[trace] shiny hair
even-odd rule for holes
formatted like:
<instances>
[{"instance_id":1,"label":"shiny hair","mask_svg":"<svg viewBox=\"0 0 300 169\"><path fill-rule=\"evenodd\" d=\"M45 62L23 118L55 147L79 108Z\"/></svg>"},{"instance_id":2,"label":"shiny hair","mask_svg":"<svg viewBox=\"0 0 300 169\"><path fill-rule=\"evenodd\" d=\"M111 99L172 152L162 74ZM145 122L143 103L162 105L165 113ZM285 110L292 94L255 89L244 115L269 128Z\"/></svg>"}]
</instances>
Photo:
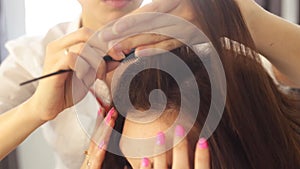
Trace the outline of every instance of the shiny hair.
<instances>
[{"instance_id":1,"label":"shiny hair","mask_svg":"<svg viewBox=\"0 0 300 169\"><path fill-rule=\"evenodd\" d=\"M283 168L296 169L300 167L300 119L299 110L295 105L300 102L294 96L285 94L278 89L273 80L261 65L259 55L255 52L256 48L252 38L239 9L234 0L191 0L193 4L197 17L202 29L212 42L220 57L226 74L227 89L226 104L222 118L217 128L208 139L211 159L211 169L237 168L250 169ZM132 80L130 88L130 98L133 105L137 108L146 110L150 107L148 97L151 90L158 88L164 91L168 99L167 108L175 110L179 110L180 102L180 92L176 83L172 77L163 71L152 69L141 72ZM205 121L210 106L214 106L211 102L211 86L208 75L202 63L198 58L196 54L184 46L178 49L171 51L178 56L189 66L197 80L201 102L198 115L195 123L193 129L189 132L188 137L190 144L191 160L195 145ZM247 52L242 49L242 45L236 45L235 41L253 50ZM121 129L124 122L124 118L120 117L121 123L116 127ZM225 39L230 39L227 43L230 47L225 49L224 45ZM118 168L107 161L104 166L109 166L113 168ZM162 65L166 63L162 60L158 64ZM193 99L194 96L184 99ZM126 81L126 76L121 77ZM114 141L118 144L118 138Z\"/></svg>"}]
</instances>

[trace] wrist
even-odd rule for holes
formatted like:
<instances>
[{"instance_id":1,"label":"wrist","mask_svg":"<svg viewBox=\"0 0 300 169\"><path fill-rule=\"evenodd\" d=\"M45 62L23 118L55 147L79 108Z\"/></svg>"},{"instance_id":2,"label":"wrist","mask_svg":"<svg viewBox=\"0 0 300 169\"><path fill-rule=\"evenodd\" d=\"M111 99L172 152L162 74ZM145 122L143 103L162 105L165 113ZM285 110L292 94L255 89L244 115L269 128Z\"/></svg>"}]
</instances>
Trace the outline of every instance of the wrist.
<instances>
[{"instance_id":1,"label":"wrist","mask_svg":"<svg viewBox=\"0 0 300 169\"><path fill-rule=\"evenodd\" d=\"M26 110L25 112L28 112L28 114L26 114L26 116L31 123L32 121L32 123L37 125L41 125L48 121L47 119L42 118L41 114L42 114L40 109L39 108L37 102L36 104L34 100L32 97L29 99L21 105L20 109L21 111Z\"/></svg>"},{"instance_id":2,"label":"wrist","mask_svg":"<svg viewBox=\"0 0 300 169\"><path fill-rule=\"evenodd\" d=\"M38 116L35 109L32 106L29 100L27 100L27 101L17 107L16 108L13 114L14 117L13 117L17 122L17 124L23 124L25 125L24 128L23 128L19 130L23 130L24 133L30 133L45 123L46 121L41 120Z\"/></svg>"},{"instance_id":3,"label":"wrist","mask_svg":"<svg viewBox=\"0 0 300 169\"><path fill-rule=\"evenodd\" d=\"M65 96L59 92L53 91L48 90L44 88L38 88L40 87L39 85L37 89L35 92L32 97L28 100L28 105L35 115L35 117L39 118L41 121L45 122L55 119L58 114L64 110L65 104L64 100L60 99L61 100L57 100L57 98L62 98ZM51 94L49 95L49 93L57 93L54 97L53 94Z\"/></svg>"}]
</instances>

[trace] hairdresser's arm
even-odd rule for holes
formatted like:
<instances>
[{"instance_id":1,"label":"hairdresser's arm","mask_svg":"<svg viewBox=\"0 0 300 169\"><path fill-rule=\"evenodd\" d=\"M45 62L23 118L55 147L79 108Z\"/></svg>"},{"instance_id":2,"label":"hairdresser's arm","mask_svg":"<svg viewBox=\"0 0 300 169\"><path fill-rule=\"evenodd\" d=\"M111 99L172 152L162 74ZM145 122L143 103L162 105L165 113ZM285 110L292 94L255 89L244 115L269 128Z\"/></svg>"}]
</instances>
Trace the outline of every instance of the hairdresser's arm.
<instances>
[{"instance_id":1,"label":"hairdresser's arm","mask_svg":"<svg viewBox=\"0 0 300 169\"><path fill-rule=\"evenodd\" d=\"M236 0L241 10L247 24L254 39L256 45L260 53L267 57L278 70L285 75L291 80L298 85L300 85L300 45L300 27L297 25L289 22L266 11L257 4L251 0Z\"/></svg>"},{"instance_id":2,"label":"hairdresser's arm","mask_svg":"<svg viewBox=\"0 0 300 169\"><path fill-rule=\"evenodd\" d=\"M97 68L97 78L102 78L106 72L107 67L103 59L98 56L100 56L99 52L95 52L91 46L93 44L85 43L94 32L86 28L82 28L82 29L54 41L50 43L47 47L44 65L44 75L63 69L72 69L73 73L70 72L54 76L41 80L34 94L24 103L0 115L0 160L2 159L37 128L47 121L54 119L60 112L78 102L83 98L88 91L89 84L93 84L95 79L90 78L86 79L90 73L90 70L94 70ZM73 93L72 87L77 88L76 93ZM93 68L98 62L99 67ZM81 52L82 46L85 47L83 52ZM66 49L68 49L70 53L65 53ZM93 53L88 55L84 52Z\"/></svg>"},{"instance_id":3,"label":"hairdresser's arm","mask_svg":"<svg viewBox=\"0 0 300 169\"><path fill-rule=\"evenodd\" d=\"M41 120L36 115L35 109L36 110L34 106L30 105L30 102L26 102L15 108L7 112L0 115L0 125L1 123L0 132L0 160L1 160L11 151L15 148L31 133L37 128L42 125L45 121Z\"/></svg>"}]
</instances>

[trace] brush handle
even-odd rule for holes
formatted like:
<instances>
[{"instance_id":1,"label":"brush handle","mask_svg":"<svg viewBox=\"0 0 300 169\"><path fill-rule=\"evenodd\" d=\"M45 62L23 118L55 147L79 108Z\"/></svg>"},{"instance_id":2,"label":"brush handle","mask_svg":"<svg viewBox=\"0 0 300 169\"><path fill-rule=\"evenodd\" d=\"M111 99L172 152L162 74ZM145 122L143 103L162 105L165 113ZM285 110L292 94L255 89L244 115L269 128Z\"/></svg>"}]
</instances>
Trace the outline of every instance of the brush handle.
<instances>
[{"instance_id":1,"label":"brush handle","mask_svg":"<svg viewBox=\"0 0 300 169\"><path fill-rule=\"evenodd\" d=\"M42 79L56 75L69 72L73 72L73 70L69 69L65 69L67 70L59 70L55 72L41 76L27 81L23 82L19 84L21 86L37 81ZM113 58L108 55L107 55L103 57L104 61L109 62L111 61L122 62L124 59L118 61L113 59ZM127 55L125 56L127 57L134 53L134 50L133 50Z\"/></svg>"},{"instance_id":2,"label":"brush handle","mask_svg":"<svg viewBox=\"0 0 300 169\"><path fill-rule=\"evenodd\" d=\"M41 76L28 81L23 82L18 85L22 86L39 80L42 79L55 75L56 75L68 72L72 72L74 70L68 69L66 70L59 70L55 72Z\"/></svg>"}]
</instances>

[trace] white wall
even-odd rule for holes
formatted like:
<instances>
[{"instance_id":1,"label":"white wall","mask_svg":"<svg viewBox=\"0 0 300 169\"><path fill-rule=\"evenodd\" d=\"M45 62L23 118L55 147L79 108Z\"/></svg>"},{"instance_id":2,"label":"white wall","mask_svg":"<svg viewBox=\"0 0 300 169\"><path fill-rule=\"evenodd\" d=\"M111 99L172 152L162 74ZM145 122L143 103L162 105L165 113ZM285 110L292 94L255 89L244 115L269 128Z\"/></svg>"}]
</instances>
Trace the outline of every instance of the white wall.
<instances>
[{"instance_id":1,"label":"white wall","mask_svg":"<svg viewBox=\"0 0 300 169\"><path fill-rule=\"evenodd\" d=\"M5 36L1 40L1 45L3 45L0 49L4 51L0 51L2 55L0 59L2 60L6 57L7 53L6 49L4 47L5 40L8 40L13 39L25 33L25 17L24 0L1 0L2 2L1 13L6 16L1 16L1 24L5 24L0 26L5 30L2 31L7 31Z\"/></svg>"},{"instance_id":2,"label":"white wall","mask_svg":"<svg viewBox=\"0 0 300 169\"><path fill-rule=\"evenodd\" d=\"M79 18L81 9L79 3L75 0L25 0L26 14L25 20L26 22L26 34L33 35L37 35L47 33L48 29L52 27L58 23L69 21L71 21L77 18ZM144 0L144 4L151 2L151 0Z\"/></svg>"},{"instance_id":3,"label":"white wall","mask_svg":"<svg viewBox=\"0 0 300 169\"><path fill-rule=\"evenodd\" d=\"M299 0L282 0L283 5L282 9L282 13L283 17L291 21L292 22L297 23L298 21L298 14Z\"/></svg>"},{"instance_id":4,"label":"white wall","mask_svg":"<svg viewBox=\"0 0 300 169\"><path fill-rule=\"evenodd\" d=\"M25 33L25 17L24 0L0 0L4 2L4 7L3 9L6 14L6 25L8 33L8 39L13 39Z\"/></svg>"},{"instance_id":5,"label":"white wall","mask_svg":"<svg viewBox=\"0 0 300 169\"><path fill-rule=\"evenodd\" d=\"M79 18L81 10L80 5L77 0L25 0L25 7L26 9L25 13L26 15L25 19L26 23L25 29L26 27L26 34L31 35L42 35L46 33L47 33L48 29L59 23L72 21Z\"/></svg>"}]
</instances>

